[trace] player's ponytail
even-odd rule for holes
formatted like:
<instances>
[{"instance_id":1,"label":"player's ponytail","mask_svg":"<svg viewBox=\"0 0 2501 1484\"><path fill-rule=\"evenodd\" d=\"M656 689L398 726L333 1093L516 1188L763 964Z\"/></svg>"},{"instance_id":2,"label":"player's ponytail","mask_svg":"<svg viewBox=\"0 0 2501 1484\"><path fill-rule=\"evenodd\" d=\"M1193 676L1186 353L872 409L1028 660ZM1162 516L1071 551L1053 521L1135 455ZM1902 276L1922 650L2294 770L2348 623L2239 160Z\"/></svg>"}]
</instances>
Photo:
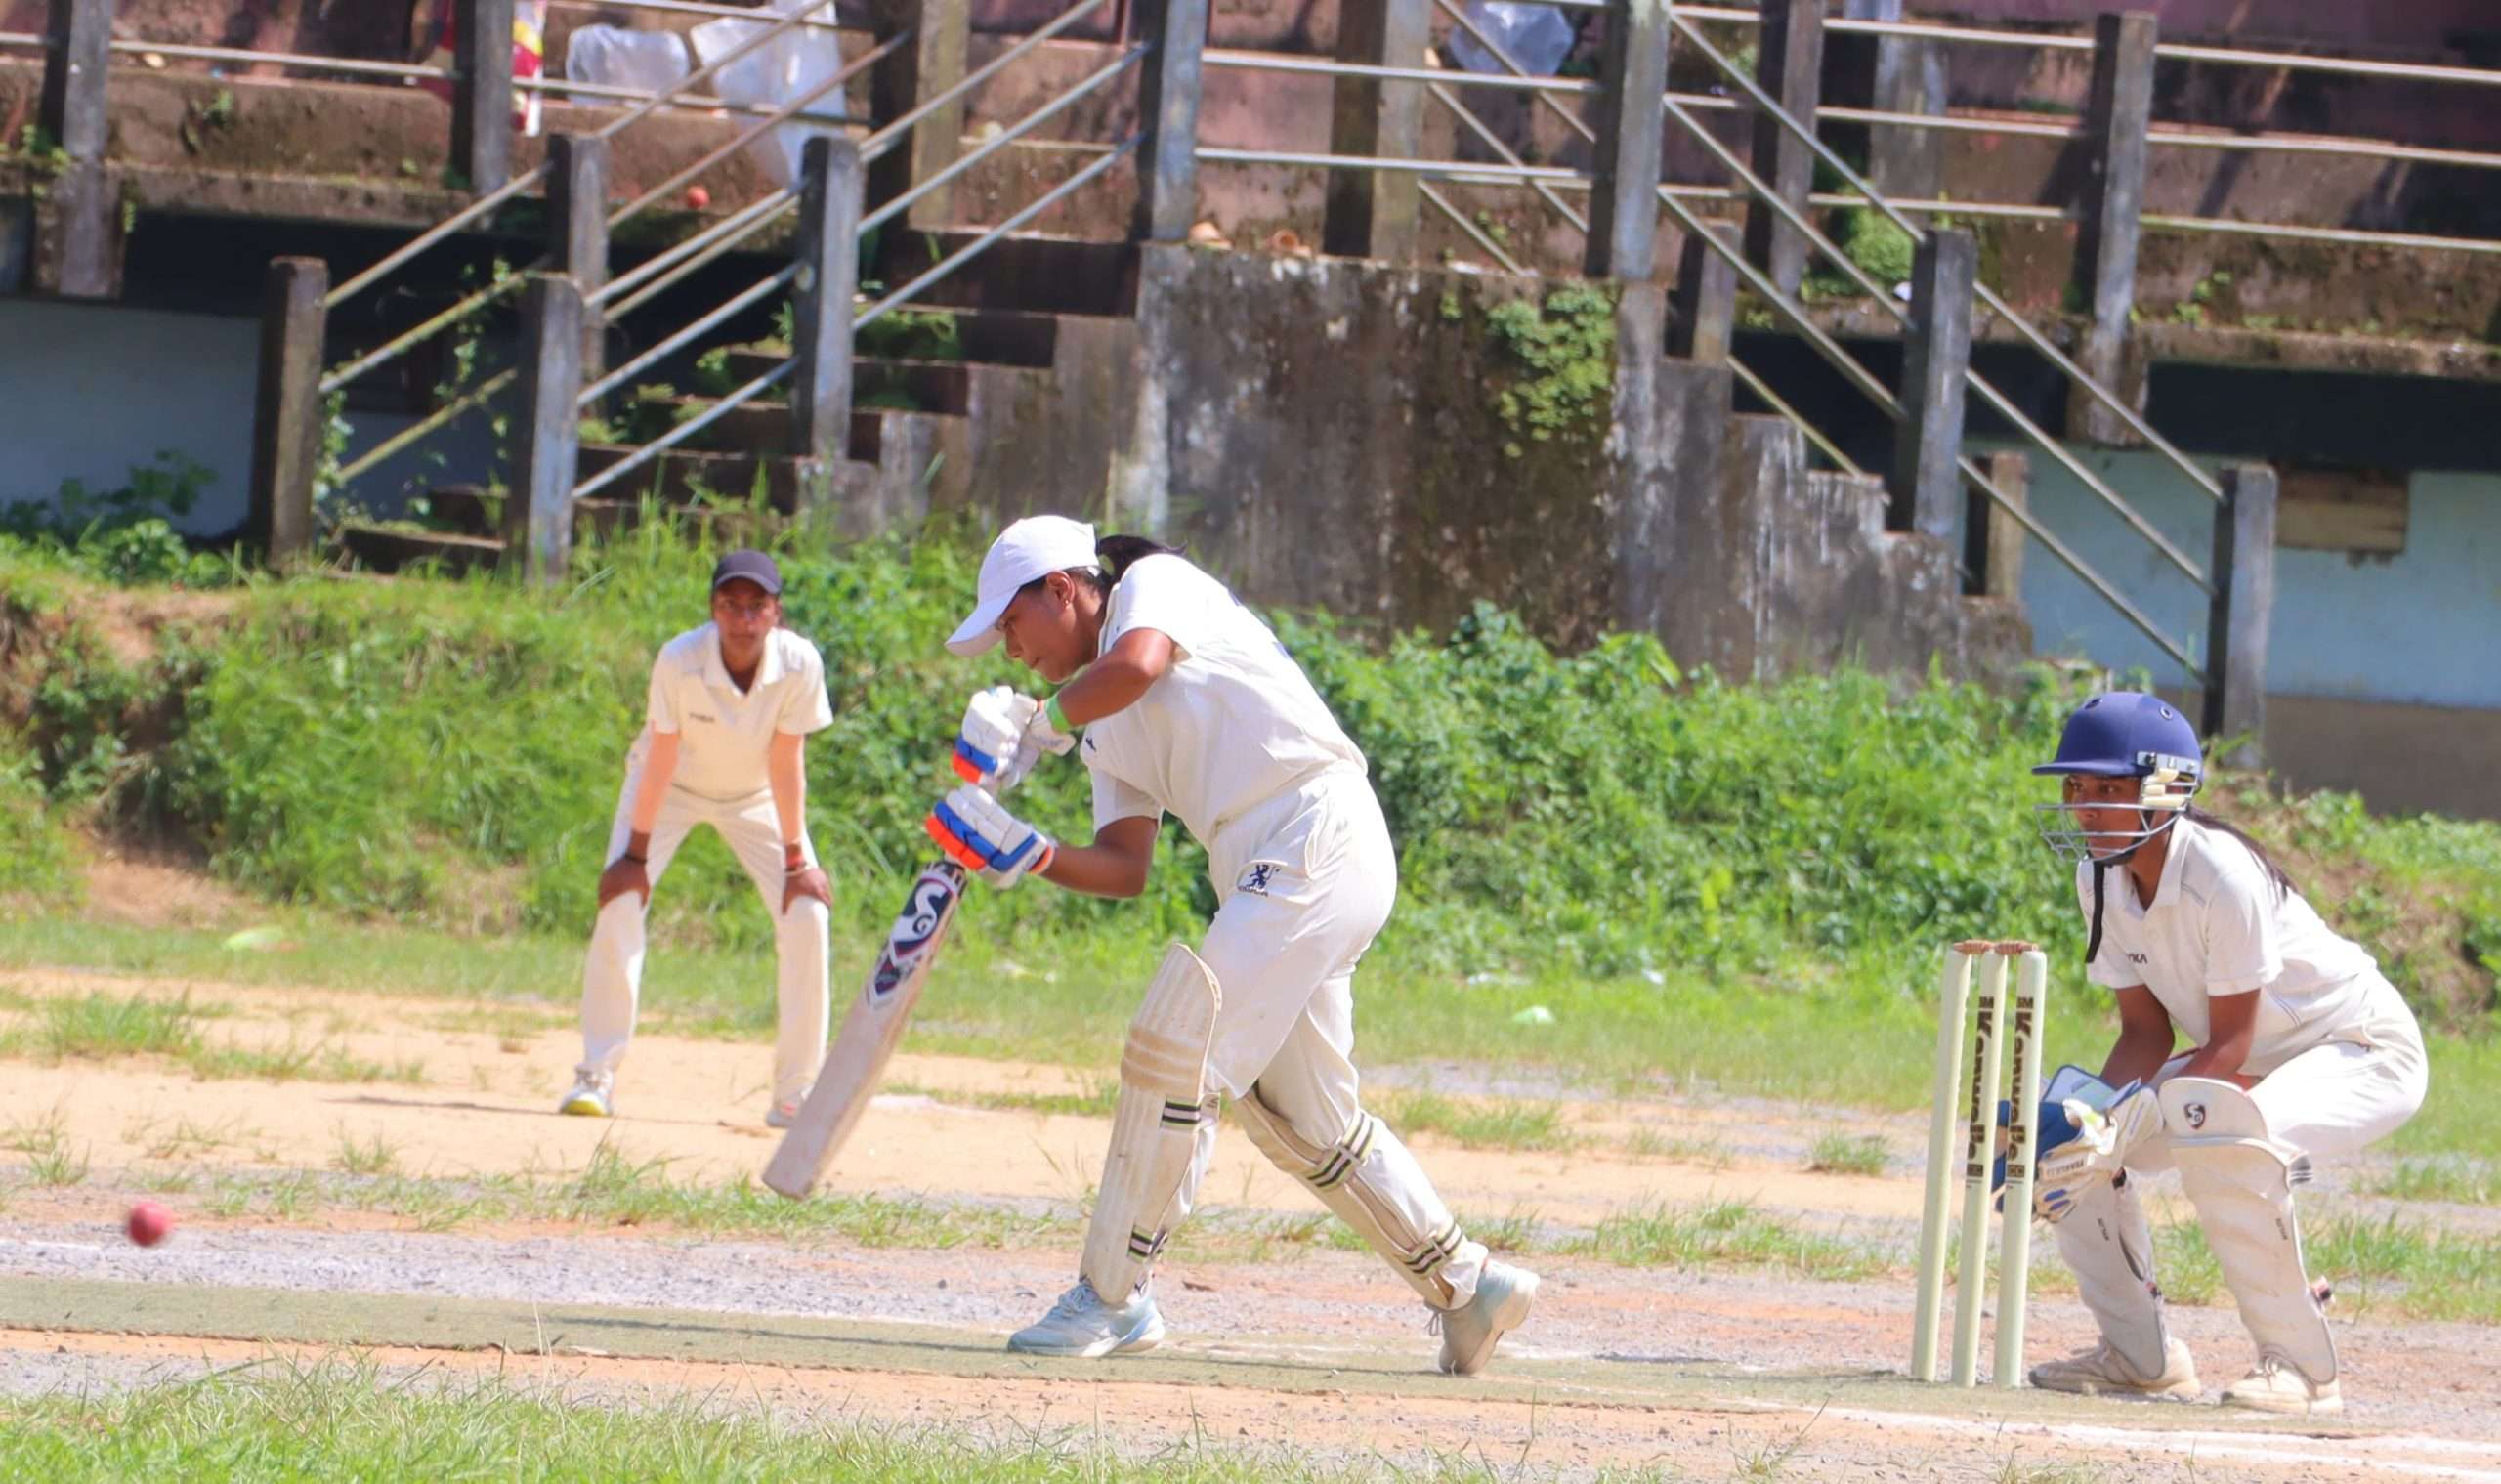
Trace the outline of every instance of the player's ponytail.
<instances>
[{"instance_id":1,"label":"player's ponytail","mask_svg":"<svg viewBox=\"0 0 2501 1484\"><path fill-rule=\"evenodd\" d=\"M2283 869L2261 843L2241 828L2197 808L2193 804L2184 807L2184 816L2202 827L2231 836L2250 851L2280 896L2300 894L2298 888Z\"/></svg>"},{"instance_id":2,"label":"player's ponytail","mask_svg":"<svg viewBox=\"0 0 2501 1484\"><path fill-rule=\"evenodd\" d=\"M1139 561L1152 556L1181 554L1181 548L1158 542L1148 537L1125 534L1114 534L1101 537L1096 544L1096 556L1103 572L1105 590L1119 582L1127 570Z\"/></svg>"}]
</instances>

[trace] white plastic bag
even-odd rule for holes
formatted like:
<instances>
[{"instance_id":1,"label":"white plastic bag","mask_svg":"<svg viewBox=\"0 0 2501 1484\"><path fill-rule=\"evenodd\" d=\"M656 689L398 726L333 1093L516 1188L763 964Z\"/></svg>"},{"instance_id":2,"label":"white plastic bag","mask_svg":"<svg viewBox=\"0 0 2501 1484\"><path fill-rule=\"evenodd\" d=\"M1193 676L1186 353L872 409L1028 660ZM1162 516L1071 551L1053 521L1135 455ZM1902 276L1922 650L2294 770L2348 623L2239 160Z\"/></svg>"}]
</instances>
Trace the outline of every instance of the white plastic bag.
<instances>
[{"instance_id":1,"label":"white plastic bag","mask_svg":"<svg viewBox=\"0 0 2501 1484\"><path fill-rule=\"evenodd\" d=\"M1576 39L1573 27L1558 7L1510 0L1468 0L1463 12L1471 22L1532 76L1551 76L1572 50ZM1508 73L1502 60L1490 54L1464 26L1454 25L1449 34L1449 51L1465 69L1495 76Z\"/></svg>"},{"instance_id":2,"label":"white plastic bag","mask_svg":"<svg viewBox=\"0 0 2501 1484\"><path fill-rule=\"evenodd\" d=\"M693 70L684 45L675 33L664 31L637 31L604 23L584 26L572 33L565 62L565 76L570 80L622 88L647 95L663 90ZM591 99L584 102L599 104L609 100Z\"/></svg>"},{"instance_id":3,"label":"white plastic bag","mask_svg":"<svg viewBox=\"0 0 2501 1484\"><path fill-rule=\"evenodd\" d=\"M829 27L801 23L716 72L710 90L727 102L780 107L828 81L843 66L837 33ZM759 165L779 188L795 188L806 140L836 132L827 126L789 122L774 129L748 146ZM698 57L706 65L744 43L771 22L723 17L693 28L687 35ZM842 89L833 87L808 104L803 111L831 116L846 114ZM758 14L784 17L807 4L807 0L775 0ZM813 19L832 21L832 6L819 6Z\"/></svg>"}]
</instances>

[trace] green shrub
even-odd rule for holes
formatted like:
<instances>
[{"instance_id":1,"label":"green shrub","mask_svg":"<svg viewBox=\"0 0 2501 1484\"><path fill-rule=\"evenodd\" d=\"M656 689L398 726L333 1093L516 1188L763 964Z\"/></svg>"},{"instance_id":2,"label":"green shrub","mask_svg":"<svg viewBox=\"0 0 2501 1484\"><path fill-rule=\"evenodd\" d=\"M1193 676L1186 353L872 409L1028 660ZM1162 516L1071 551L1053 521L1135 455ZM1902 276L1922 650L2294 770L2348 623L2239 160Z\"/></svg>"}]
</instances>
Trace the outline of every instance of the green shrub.
<instances>
[{"instance_id":1,"label":"green shrub","mask_svg":"<svg viewBox=\"0 0 2501 1484\"><path fill-rule=\"evenodd\" d=\"M1912 276L1916 246L1910 234L1875 209L1861 207L1844 210L1843 238L1840 245L1854 264L1870 276L1886 284L1903 282Z\"/></svg>"}]
</instances>

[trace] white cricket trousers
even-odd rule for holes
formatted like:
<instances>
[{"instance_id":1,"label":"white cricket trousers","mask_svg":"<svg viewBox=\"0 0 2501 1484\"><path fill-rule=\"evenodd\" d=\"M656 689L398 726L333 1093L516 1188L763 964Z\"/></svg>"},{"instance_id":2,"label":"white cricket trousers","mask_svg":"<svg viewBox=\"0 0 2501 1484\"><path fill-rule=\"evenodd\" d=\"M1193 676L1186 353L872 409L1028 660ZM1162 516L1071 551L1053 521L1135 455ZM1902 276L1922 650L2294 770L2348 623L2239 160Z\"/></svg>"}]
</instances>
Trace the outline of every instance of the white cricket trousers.
<instances>
[{"instance_id":1,"label":"white cricket trousers","mask_svg":"<svg viewBox=\"0 0 2501 1484\"><path fill-rule=\"evenodd\" d=\"M1354 1064L1352 973L1389 915L1397 890L1396 854L1367 777L1349 771L1327 774L1234 820L1209 844L1210 873L1221 903L1199 954L1218 982L1221 999L1210 1044L1208 1081L1229 1097L1252 1141L1271 1162L1302 1181L1437 1308L1458 1307L1472 1298L1487 1251L1462 1234L1426 1174L1391 1130L1362 1108ZM1188 1178L1185 1210L1213 1144L1208 1139Z\"/></svg>"},{"instance_id":2,"label":"white cricket trousers","mask_svg":"<svg viewBox=\"0 0 2501 1484\"><path fill-rule=\"evenodd\" d=\"M809 898L782 912L784 875L783 843L769 788L739 800L713 800L673 786L664 797L649 840L646 871L655 892L674 853L696 826L709 824L719 832L751 877L775 921L779 1015L772 1100L784 1105L803 1097L823 1062L827 1038L829 915L826 906ZM611 901L597 917L585 965L581 1008L584 1072L613 1075L622 1060L634 1031L646 947L646 904L640 894L629 893ZM639 751L626 771L605 862L613 864L625 851L641 768ZM817 864L812 844L806 845L808 861Z\"/></svg>"}]
</instances>

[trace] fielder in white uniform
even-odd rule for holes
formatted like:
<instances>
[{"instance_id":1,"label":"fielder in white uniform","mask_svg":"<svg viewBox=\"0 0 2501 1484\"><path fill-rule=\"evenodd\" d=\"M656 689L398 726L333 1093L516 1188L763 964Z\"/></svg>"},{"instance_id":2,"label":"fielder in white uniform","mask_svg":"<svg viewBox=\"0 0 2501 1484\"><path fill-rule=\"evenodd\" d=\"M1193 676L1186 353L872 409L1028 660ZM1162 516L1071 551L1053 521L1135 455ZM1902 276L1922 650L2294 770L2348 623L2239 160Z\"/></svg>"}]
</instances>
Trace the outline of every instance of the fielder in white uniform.
<instances>
[{"instance_id":1,"label":"fielder in white uniform","mask_svg":"<svg viewBox=\"0 0 2501 1484\"><path fill-rule=\"evenodd\" d=\"M1438 1318L1443 1372L1474 1374L1531 1309L1536 1276L1490 1260L1484 1246L1466 1238L1409 1151L1360 1101L1352 1049L1351 974L1391 912L1397 862L1361 755L1273 632L1220 583L1169 549L1130 536L1096 541L1091 527L1054 516L1010 525L985 557L975 610L948 643L956 654L979 654L1003 638L1008 656L1061 687L1045 708L1002 686L974 699L957 744L957 770L971 780L933 811L930 830L954 857L1001 888L1030 873L1087 894L1129 898L1144 889L1163 814L1171 812L1206 845L1220 906L1199 953L1172 945L1129 1031L1111 1143L1076 1286L1009 1347L1035 1353L1098 1356L1153 1347L1164 1332L1149 1281L1153 1262L1189 1209L1212 1150L1219 1100L1229 1095L1259 1152L1302 1182L1406 1278ZM1094 841L1060 845L1007 814L992 790L1018 780L1042 751L1066 752L1080 734L1093 784Z\"/></svg>"},{"instance_id":2,"label":"fielder in white uniform","mask_svg":"<svg viewBox=\"0 0 2501 1484\"><path fill-rule=\"evenodd\" d=\"M598 893L598 914L585 966L581 1008L584 1047L574 1085L559 1105L563 1113L606 1117L614 1111L614 1079L633 1033L646 947L646 918L652 890L689 831L700 824L715 827L746 869L775 919L780 1024L767 1124L787 1126L823 1059L827 1032L829 886L806 831L803 739L832 723L821 655L808 640L781 627L781 576L769 556L739 550L722 557L712 577L712 622L679 635L661 649L652 669L646 721L629 753Z\"/></svg>"},{"instance_id":3,"label":"fielder in white uniform","mask_svg":"<svg viewBox=\"0 0 2501 1484\"><path fill-rule=\"evenodd\" d=\"M2132 1176L2176 1167L2258 1351L2256 1368L2222 1394L2225 1404L2304 1415L2341 1411L2336 1349L2303 1258L2292 1193L2310 1178L2312 1162L2353 1153L2389 1135L2418 1111L2428 1089L2425 1048L2414 1016L2363 949L2330 931L2265 852L2235 829L2189 808L2202 764L2195 730L2159 697L2118 692L2091 699L2068 721L2056 758L2035 772L2063 775L2064 797L2043 838L2077 866L2077 888L2090 926L2089 978L2116 993L2122 1028L2101 1074L2118 1094L2103 1113L2064 1104L2085 1133L2039 1158L2039 1205L2101 1332L2094 1350L2032 1371L2034 1385L2066 1391L2196 1397L2201 1387L2187 1347L2168 1334L2152 1264L2151 1234Z\"/></svg>"}]
</instances>

